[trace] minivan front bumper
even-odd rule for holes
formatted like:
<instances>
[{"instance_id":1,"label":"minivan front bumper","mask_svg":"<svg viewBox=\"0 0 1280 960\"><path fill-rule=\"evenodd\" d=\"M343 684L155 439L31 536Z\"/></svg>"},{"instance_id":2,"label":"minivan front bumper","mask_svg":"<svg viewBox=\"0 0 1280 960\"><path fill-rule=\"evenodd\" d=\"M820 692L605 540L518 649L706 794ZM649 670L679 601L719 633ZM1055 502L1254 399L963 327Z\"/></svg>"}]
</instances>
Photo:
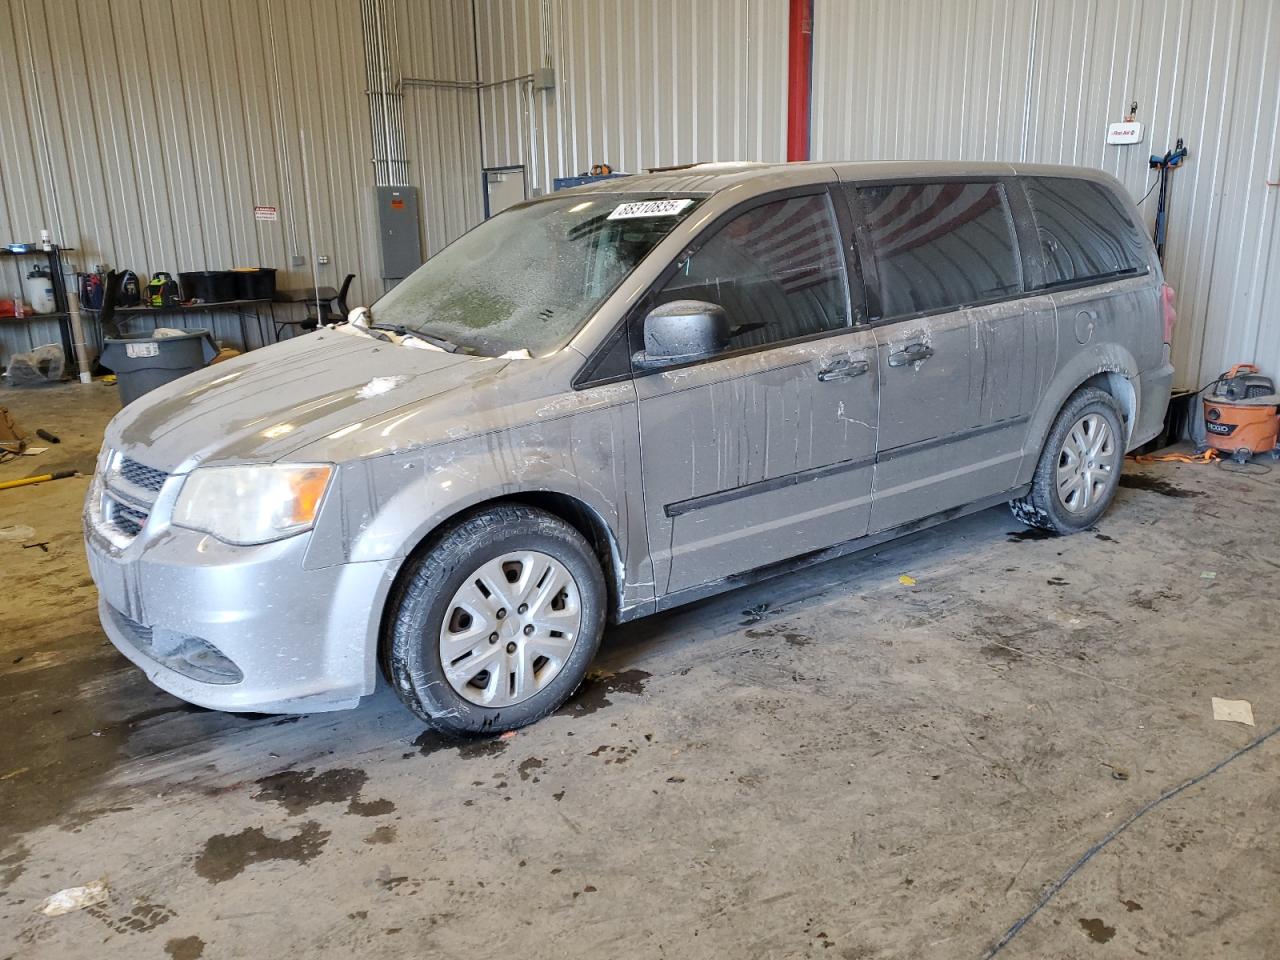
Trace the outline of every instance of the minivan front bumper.
<instances>
[{"instance_id":1,"label":"minivan front bumper","mask_svg":"<svg viewBox=\"0 0 1280 960\"><path fill-rule=\"evenodd\" d=\"M127 545L114 542L86 515L85 535L90 571L100 593L99 611L104 629L113 644L160 688L191 703L221 711L299 713L350 708L374 689L376 622L372 609L392 561L345 563L317 569L303 569L310 533L254 547L230 546L206 534L165 525L158 531L143 530Z\"/></svg>"}]
</instances>

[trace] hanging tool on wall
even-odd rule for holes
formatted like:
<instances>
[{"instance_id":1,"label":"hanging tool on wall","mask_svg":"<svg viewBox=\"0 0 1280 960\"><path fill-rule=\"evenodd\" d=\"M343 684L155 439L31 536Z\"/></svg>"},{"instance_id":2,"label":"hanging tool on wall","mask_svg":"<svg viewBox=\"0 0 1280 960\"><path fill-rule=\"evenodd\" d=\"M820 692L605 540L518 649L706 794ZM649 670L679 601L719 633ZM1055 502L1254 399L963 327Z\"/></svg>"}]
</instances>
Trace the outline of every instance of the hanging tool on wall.
<instances>
[{"instance_id":1,"label":"hanging tool on wall","mask_svg":"<svg viewBox=\"0 0 1280 960\"><path fill-rule=\"evenodd\" d=\"M1188 151L1182 138L1178 138L1173 149L1166 152L1163 156L1151 155L1149 162L1149 169L1159 169L1159 191L1157 211L1154 232L1154 240L1159 260L1163 265L1167 227L1167 204L1171 173L1188 157Z\"/></svg>"}]
</instances>

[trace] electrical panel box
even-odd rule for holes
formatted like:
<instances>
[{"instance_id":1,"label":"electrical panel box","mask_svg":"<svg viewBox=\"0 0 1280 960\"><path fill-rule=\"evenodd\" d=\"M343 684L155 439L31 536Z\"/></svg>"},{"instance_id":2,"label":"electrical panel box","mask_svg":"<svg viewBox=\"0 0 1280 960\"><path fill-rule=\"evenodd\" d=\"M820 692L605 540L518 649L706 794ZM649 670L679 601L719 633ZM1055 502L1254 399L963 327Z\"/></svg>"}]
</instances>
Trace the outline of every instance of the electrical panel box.
<instances>
[{"instance_id":1,"label":"electrical panel box","mask_svg":"<svg viewBox=\"0 0 1280 960\"><path fill-rule=\"evenodd\" d=\"M409 186L377 186L376 191L380 249L382 264L382 279L387 280L400 280L406 277L422 263L418 196L416 188Z\"/></svg>"}]
</instances>

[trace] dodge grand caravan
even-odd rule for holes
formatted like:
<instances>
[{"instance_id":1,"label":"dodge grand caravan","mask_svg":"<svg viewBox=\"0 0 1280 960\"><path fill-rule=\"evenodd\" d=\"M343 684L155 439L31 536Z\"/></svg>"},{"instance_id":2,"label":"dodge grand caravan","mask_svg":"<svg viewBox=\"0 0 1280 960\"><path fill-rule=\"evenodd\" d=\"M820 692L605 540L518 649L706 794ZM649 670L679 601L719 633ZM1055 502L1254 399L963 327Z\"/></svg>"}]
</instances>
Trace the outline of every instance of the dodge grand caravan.
<instances>
[{"instance_id":1,"label":"dodge grand caravan","mask_svg":"<svg viewBox=\"0 0 1280 960\"><path fill-rule=\"evenodd\" d=\"M107 636L160 687L196 704L231 711L305 712L350 707L373 691L379 665L409 709L438 726L459 731L503 731L550 713L581 683L608 621L626 621L1006 501L1022 522L1062 534L1092 526L1114 496L1125 452L1158 433L1171 388L1172 293L1121 185L1109 176L1078 168L971 164L726 165L610 180L517 205L469 232L351 320L192 374L129 405L110 423L84 514L88 554Z\"/></svg>"}]
</instances>

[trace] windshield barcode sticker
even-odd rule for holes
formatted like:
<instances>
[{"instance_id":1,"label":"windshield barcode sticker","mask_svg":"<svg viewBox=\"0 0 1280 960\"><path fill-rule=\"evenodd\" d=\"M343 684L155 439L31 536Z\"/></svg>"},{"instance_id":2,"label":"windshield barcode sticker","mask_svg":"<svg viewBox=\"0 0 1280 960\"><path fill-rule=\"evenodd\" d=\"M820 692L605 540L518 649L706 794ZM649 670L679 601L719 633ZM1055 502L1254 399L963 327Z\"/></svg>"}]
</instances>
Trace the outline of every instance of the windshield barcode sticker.
<instances>
[{"instance_id":1,"label":"windshield barcode sticker","mask_svg":"<svg viewBox=\"0 0 1280 960\"><path fill-rule=\"evenodd\" d=\"M607 220L635 219L640 218L674 216L680 213L694 203L694 199L686 198L680 199L666 199L624 203L615 208L608 216Z\"/></svg>"}]
</instances>

